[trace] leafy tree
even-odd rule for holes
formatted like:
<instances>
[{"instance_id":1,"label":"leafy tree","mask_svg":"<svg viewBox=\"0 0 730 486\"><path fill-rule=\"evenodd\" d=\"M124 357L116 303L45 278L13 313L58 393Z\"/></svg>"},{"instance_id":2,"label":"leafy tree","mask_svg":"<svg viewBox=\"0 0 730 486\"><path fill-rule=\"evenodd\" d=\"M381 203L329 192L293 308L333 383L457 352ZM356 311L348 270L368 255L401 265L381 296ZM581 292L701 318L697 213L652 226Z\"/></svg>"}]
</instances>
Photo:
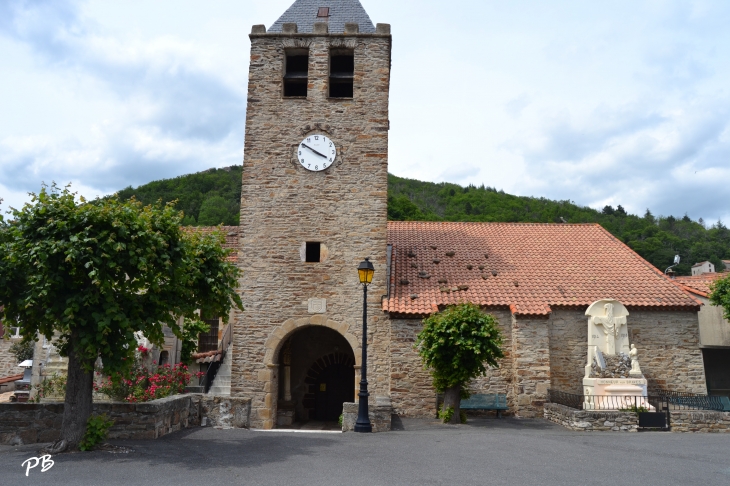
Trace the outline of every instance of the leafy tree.
<instances>
[{"instance_id":1,"label":"leafy tree","mask_svg":"<svg viewBox=\"0 0 730 486\"><path fill-rule=\"evenodd\" d=\"M726 320L730 320L730 274L728 276L715 281L711 286L710 302L714 305L722 307L724 311L723 313Z\"/></svg>"},{"instance_id":2,"label":"leafy tree","mask_svg":"<svg viewBox=\"0 0 730 486\"><path fill-rule=\"evenodd\" d=\"M433 384L437 391L444 394L443 410L447 412L449 423L460 423L460 399L468 397L467 386L470 380L486 373L486 365L497 368L499 359L503 357L501 334L495 317L484 312L475 304L465 303L447 307L444 311L431 315L423 321L424 327L417 337L416 346L426 369L431 369Z\"/></svg>"},{"instance_id":3,"label":"leafy tree","mask_svg":"<svg viewBox=\"0 0 730 486\"><path fill-rule=\"evenodd\" d=\"M232 218L228 215L230 214L227 201L221 196L215 195L208 198L202 203L197 221L200 226L214 226L220 224L225 224L229 225L234 223Z\"/></svg>"},{"instance_id":4,"label":"leafy tree","mask_svg":"<svg viewBox=\"0 0 730 486\"><path fill-rule=\"evenodd\" d=\"M185 213L184 225L195 226L212 226L220 224L233 225L238 225L241 196L242 166L234 166L226 168L212 169L198 173L186 175L170 179L154 181L136 188L128 187L118 192L118 197L123 200L127 200L133 197L145 204L150 204L160 201L164 203L176 201L176 208ZM218 217L208 214L204 223L200 222L199 218L208 198L217 197L223 198L225 204L221 206L220 201L215 201L212 205L218 207L225 206L225 216L220 212L215 213Z\"/></svg>"},{"instance_id":5,"label":"leafy tree","mask_svg":"<svg viewBox=\"0 0 730 486\"><path fill-rule=\"evenodd\" d=\"M388 216L390 220L411 221L416 221L424 219L426 218L417 205L412 202L408 197L404 196L393 197L389 195L388 200Z\"/></svg>"},{"instance_id":6,"label":"leafy tree","mask_svg":"<svg viewBox=\"0 0 730 486\"><path fill-rule=\"evenodd\" d=\"M61 354L68 357L68 376L61 439L53 448L55 452L80 445L92 407L92 380L95 361L100 357L106 373L124 372L131 366L136 343L134 333L140 331L152 342L162 344L164 323L180 336L179 317L194 319L196 309L208 309L226 318L232 305L243 308L236 291L238 270L226 260L228 252L221 247L225 236L183 232L180 227L181 215L171 204L145 206L133 199L126 201L113 197L91 201L78 200L67 188L59 190L55 185L49 190L45 187L20 210L12 210L13 219L0 226L0 303L5 321L19 327L25 341L30 342L40 335L57 339Z\"/></svg>"},{"instance_id":7,"label":"leafy tree","mask_svg":"<svg viewBox=\"0 0 730 486\"><path fill-rule=\"evenodd\" d=\"M180 334L181 346L181 350L180 361L184 364L189 365L193 363L192 355L196 350L199 337L201 333L206 333L210 331L210 326L199 319L192 319L186 318L184 322L183 328Z\"/></svg>"}]
</instances>

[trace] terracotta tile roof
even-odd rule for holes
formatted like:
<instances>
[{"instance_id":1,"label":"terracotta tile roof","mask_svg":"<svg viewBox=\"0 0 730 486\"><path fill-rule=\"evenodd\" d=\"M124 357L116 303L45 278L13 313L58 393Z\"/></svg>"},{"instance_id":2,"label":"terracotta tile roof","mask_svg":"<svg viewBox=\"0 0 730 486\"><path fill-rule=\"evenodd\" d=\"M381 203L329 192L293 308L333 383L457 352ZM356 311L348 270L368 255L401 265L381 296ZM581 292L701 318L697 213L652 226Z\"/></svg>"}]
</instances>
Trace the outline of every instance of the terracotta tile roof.
<instances>
[{"instance_id":1,"label":"terracotta tile roof","mask_svg":"<svg viewBox=\"0 0 730 486\"><path fill-rule=\"evenodd\" d=\"M715 281L721 278L728 277L727 273L706 273L695 276L687 276L677 277L673 280L686 291L705 297L709 297L710 291L710 285Z\"/></svg>"},{"instance_id":2,"label":"terracotta tile roof","mask_svg":"<svg viewBox=\"0 0 730 486\"><path fill-rule=\"evenodd\" d=\"M4 384L16 381L22 380L22 379L24 375L22 372L21 374L13 375L0 378L0 384Z\"/></svg>"},{"instance_id":3,"label":"terracotta tile roof","mask_svg":"<svg viewBox=\"0 0 730 486\"><path fill-rule=\"evenodd\" d=\"M437 311L440 306L468 301L485 306L510 308L514 314L548 315L555 306L585 307L602 298L614 298L629 306L648 308L688 308L699 310L700 302L685 292L676 284L597 224L453 223L422 222L388 222L388 243L393 245L390 298L383 300L383 310L395 314L426 315Z\"/></svg>"},{"instance_id":4,"label":"terracotta tile roof","mask_svg":"<svg viewBox=\"0 0 730 486\"><path fill-rule=\"evenodd\" d=\"M227 261L232 262L237 262L238 258L239 238L239 226L230 226L198 227L188 227L182 227L183 231L192 232L196 232L208 234L218 231L223 232L226 238L226 242L223 246L224 249L229 249L236 250L228 256Z\"/></svg>"}]
</instances>

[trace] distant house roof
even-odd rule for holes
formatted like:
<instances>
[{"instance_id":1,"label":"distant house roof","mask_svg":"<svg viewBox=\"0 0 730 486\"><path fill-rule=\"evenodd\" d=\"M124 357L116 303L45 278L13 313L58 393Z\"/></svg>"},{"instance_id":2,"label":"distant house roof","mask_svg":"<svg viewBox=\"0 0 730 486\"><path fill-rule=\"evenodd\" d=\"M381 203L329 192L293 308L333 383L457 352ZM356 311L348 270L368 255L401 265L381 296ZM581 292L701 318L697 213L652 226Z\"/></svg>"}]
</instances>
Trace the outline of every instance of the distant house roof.
<instances>
[{"instance_id":1,"label":"distant house roof","mask_svg":"<svg viewBox=\"0 0 730 486\"><path fill-rule=\"evenodd\" d=\"M701 303L597 224L451 223L427 222L388 222L388 243L393 245L390 297L383 301L383 310L393 314L410 315L429 315L445 305L468 301L484 306L509 308L514 314L531 315L548 315L554 307L587 307L598 299L612 298L632 307L663 309L671 308L698 309Z\"/></svg>"},{"instance_id":2,"label":"distant house roof","mask_svg":"<svg viewBox=\"0 0 730 486\"><path fill-rule=\"evenodd\" d=\"M283 23L296 23L298 27L298 33L313 33L314 22L328 22L330 33L344 33L345 23L358 23L360 33L375 33L375 28L366 11L358 0L297 0L268 30L269 34L282 32ZM329 8L328 17L317 17L322 7Z\"/></svg>"},{"instance_id":3,"label":"distant house roof","mask_svg":"<svg viewBox=\"0 0 730 486\"><path fill-rule=\"evenodd\" d=\"M239 239L239 226L223 226L219 227L182 227L183 231L209 234L220 230L225 235L226 240L222 248L227 249L236 250L228 256L227 261L232 262L237 262L238 257Z\"/></svg>"},{"instance_id":4,"label":"distant house roof","mask_svg":"<svg viewBox=\"0 0 730 486\"><path fill-rule=\"evenodd\" d=\"M687 276L677 277L673 279L687 291L707 298L711 292L710 286L714 281L728 276L724 273L706 273L695 276Z\"/></svg>"},{"instance_id":5,"label":"distant house roof","mask_svg":"<svg viewBox=\"0 0 730 486\"><path fill-rule=\"evenodd\" d=\"M693 265L692 268L700 267L706 264L710 263L712 262L706 261L702 261L704 262L700 262Z\"/></svg>"}]
</instances>

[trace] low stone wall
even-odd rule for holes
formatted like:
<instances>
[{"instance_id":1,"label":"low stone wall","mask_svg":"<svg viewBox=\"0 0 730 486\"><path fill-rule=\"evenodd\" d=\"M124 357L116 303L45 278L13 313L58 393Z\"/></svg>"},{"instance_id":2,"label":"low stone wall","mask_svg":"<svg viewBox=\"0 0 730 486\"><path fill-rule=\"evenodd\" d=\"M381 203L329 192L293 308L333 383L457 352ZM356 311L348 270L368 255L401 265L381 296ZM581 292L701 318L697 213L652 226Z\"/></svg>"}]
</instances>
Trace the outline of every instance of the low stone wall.
<instances>
[{"instance_id":1,"label":"low stone wall","mask_svg":"<svg viewBox=\"0 0 730 486\"><path fill-rule=\"evenodd\" d=\"M202 418L208 426L219 426L225 428L245 428L249 426L251 399L209 396L197 394L178 395L143 403L114 402L110 403L94 403L93 414L105 414L115 422L109 432L109 439L156 439L165 435L187 428L201 425ZM0 405L0 443L14 445L50 442L57 440L60 435L64 407L63 403L5 403Z\"/></svg>"},{"instance_id":2,"label":"low stone wall","mask_svg":"<svg viewBox=\"0 0 730 486\"><path fill-rule=\"evenodd\" d=\"M672 411L670 415L671 419L671 430L674 432L690 432L713 433L730 433L730 412L708 411Z\"/></svg>"},{"instance_id":3,"label":"low stone wall","mask_svg":"<svg viewBox=\"0 0 730 486\"><path fill-rule=\"evenodd\" d=\"M195 395L196 399L200 401L200 405L201 425L225 428L250 428L251 403L251 399L247 398L237 397L201 395Z\"/></svg>"},{"instance_id":4,"label":"low stone wall","mask_svg":"<svg viewBox=\"0 0 730 486\"><path fill-rule=\"evenodd\" d=\"M608 411L587 411L574 409L566 406L552 403L544 403L544 418L550 421L561 425L569 429L579 431L602 431L635 432L638 430L638 418L636 414L630 412Z\"/></svg>"},{"instance_id":5,"label":"low stone wall","mask_svg":"<svg viewBox=\"0 0 730 486\"><path fill-rule=\"evenodd\" d=\"M574 409L563 405L548 403L544 404L544 418L572 430L581 431L638 431L638 418L634 413L628 412L598 411L587 411ZM730 412L724 412L700 410L670 411L672 432L689 433L697 432L702 433L730 433Z\"/></svg>"},{"instance_id":6,"label":"low stone wall","mask_svg":"<svg viewBox=\"0 0 730 486\"><path fill-rule=\"evenodd\" d=\"M371 405L369 408L369 418L372 425L372 432L386 432L391 430L392 406L375 406ZM343 421L342 428L343 432L354 431L355 424L357 419L359 403L347 402L343 404Z\"/></svg>"}]
</instances>

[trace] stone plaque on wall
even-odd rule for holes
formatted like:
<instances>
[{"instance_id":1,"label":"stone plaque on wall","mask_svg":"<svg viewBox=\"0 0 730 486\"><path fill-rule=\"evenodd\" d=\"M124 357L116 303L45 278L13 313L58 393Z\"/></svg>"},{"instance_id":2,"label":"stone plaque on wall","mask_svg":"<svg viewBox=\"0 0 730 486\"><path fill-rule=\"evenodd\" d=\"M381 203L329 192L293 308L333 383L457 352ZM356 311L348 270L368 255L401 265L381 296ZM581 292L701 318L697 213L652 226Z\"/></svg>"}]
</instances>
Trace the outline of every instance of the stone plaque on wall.
<instances>
[{"instance_id":1,"label":"stone plaque on wall","mask_svg":"<svg viewBox=\"0 0 730 486\"><path fill-rule=\"evenodd\" d=\"M308 310L310 314L322 314L326 313L327 302L326 299L310 298L308 301Z\"/></svg>"}]
</instances>

